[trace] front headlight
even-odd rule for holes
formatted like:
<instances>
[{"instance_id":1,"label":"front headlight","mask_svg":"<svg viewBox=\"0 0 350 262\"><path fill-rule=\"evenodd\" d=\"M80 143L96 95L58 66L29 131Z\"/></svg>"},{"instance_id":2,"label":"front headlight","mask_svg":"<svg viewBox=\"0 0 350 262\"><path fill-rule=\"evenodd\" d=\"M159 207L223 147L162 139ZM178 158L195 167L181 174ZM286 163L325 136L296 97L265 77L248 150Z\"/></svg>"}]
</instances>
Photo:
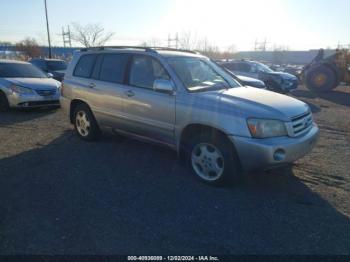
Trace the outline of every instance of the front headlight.
<instances>
[{"instance_id":1,"label":"front headlight","mask_svg":"<svg viewBox=\"0 0 350 262\"><path fill-rule=\"evenodd\" d=\"M264 138L275 137L286 136L287 134L287 130L285 125L284 122L278 120L258 119L248 119L247 121L248 127L253 138Z\"/></svg>"},{"instance_id":2,"label":"front headlight","mask_svg":"<svg viewBox=\"0 0 350 262\"><path fill-rule=\"evenodd\" d=\"M18 85L12 84L10 87L13 93L24 94L32 94L35 92L32 89L24 87Z\"/></svg>"}]
</instances>

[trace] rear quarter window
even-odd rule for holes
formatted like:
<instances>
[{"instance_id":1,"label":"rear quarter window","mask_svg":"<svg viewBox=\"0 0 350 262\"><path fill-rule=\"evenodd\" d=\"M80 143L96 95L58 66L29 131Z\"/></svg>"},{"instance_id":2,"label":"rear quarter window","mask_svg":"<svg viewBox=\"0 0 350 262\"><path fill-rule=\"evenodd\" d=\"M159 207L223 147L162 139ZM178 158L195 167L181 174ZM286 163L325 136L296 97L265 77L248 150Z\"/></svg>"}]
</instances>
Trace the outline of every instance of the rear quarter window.
<instances>
[{"instance_id":1,"label":"rear quarter window","mask_svg":"<svg viewBox=\"0 0 350 262\"><path fill-rule=\"evenodd\" d=\"M83 55L79 60L74 70L74 74L73 75L78 77L89 78L91 75L92 69L93 69L96 58L97 55L92 54L90 55Z\"/></svg>"}]
</instances>

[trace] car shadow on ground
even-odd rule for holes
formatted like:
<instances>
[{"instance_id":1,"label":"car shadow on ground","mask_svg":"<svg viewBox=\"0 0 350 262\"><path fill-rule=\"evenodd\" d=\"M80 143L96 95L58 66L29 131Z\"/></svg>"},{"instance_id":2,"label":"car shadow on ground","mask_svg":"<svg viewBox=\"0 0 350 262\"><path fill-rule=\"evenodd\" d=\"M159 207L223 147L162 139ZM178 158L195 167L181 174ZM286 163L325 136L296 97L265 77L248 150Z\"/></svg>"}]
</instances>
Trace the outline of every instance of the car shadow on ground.
<instances>
[{"instance_id":1,"label":"car shadow on ground","mask_svg":"<svg viewBox=\"0 0 350 262\"><path fill-rule=\"evenodd\" d=\"M280 169L267 173L248 174L235 186L223 188L210 187L197 181L187 168L178 164L175 153L167 149L120 137L103 137L100 141L89 143L79 140L70 130L46 146L0 160L0 254L179 254L330 254L348 254L350 243L350 220L312 190L294 175L292 169Z\"/></svg>"},{"instance_id":2,"label":"car shadow on ground","mask_svg":"<svg viewBox=\"0 0 350 262\"><path fill-rule=\"evenodd\" d=\"M320 96L322 99L330 101L330 102L345 106L350 107L350 93L339 91L341 90L333 90L331 91L319 94L319 98Z\"/></svg>"},{"instance_id":3,"label":"car shadow on ground","mask_svg":"<svg viewBox=\"0 0 350 262\"><path fill-rule=\"evenodd\" d=\"M5 112L0 112L0 127L24 122L43 117L49 114L55 113L59 108L57 107L44 108L46 107L42 108L20 109L10 109L9 111Z\"/></svg>"},{"instance_id":4,"label":"car shadow on ground","mask_svg":"<svg viewBox=\"0 0 350 262\"><path fill-rule=\"evenodd\" d=\"M334 103L341 105L350 107L350 93L341 91L342 90L334 90L326 92L320 93L316 93L309 90L301 90L297 89L299 90L295 90L291 93L298 98L304 98L313 99L318 98L318 97L328 101Z\"/></svg>"}]
</instances>

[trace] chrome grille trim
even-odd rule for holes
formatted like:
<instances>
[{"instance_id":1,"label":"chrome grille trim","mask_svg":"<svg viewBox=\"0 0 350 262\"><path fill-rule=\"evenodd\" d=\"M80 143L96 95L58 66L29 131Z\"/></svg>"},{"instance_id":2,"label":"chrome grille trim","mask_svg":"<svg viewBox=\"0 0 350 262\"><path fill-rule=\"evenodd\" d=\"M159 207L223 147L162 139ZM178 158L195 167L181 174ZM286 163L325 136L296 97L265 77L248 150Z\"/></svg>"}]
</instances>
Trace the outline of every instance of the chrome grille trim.
<instances>
[{"instance_id":1,"label":"chrome grille trim","mask_svg":"<svg viewBox=\"0 0 350 262\"><path fill-rule=\"evenodd\" d=\"M292 118L291 119L291 123L290 121L288 130L289 136L294 137L300 136L307 132L312 128L313 124L313 120L312 113L309 111L308 111L303 114Z\"/></svg>"}]
</instances>

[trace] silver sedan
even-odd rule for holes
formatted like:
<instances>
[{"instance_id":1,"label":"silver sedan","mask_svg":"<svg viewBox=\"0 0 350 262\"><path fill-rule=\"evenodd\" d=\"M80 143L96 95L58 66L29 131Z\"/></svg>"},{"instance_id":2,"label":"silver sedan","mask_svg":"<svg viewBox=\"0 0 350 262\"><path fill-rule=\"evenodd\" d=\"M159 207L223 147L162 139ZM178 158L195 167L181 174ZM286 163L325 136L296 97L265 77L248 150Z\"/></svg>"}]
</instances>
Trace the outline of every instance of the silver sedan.
<instances>
[{"instance_id":1,"label":"silver sedan","mask_svg":"<svg viewBox=\"0 0 350 262\"><path fill-rule=\"evenodd\" d=\"M5 111L9 108L23 108L47 106L58 106L60 93L59 89L61 84L57 81L51 78L43 72L31 64L26 62L7 60L0 60L0 111Z\"/></svg>"}]
</instances>

